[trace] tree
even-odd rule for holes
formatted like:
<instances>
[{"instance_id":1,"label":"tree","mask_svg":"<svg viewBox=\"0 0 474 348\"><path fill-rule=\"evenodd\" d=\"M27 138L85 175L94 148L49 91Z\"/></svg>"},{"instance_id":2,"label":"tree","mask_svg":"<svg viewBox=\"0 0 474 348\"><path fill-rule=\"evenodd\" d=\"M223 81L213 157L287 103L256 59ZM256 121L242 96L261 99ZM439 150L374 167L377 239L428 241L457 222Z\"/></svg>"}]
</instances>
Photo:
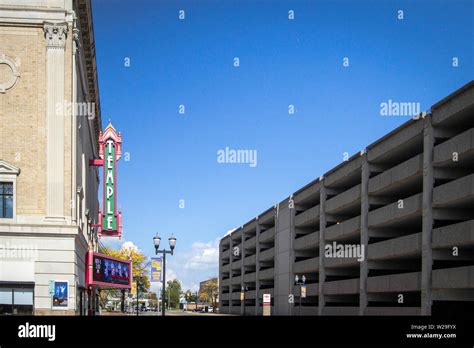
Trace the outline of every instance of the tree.
<instances>
[{"instance_id":1,"label":"tree","mask_svg":"<svg viewBox=\"0 0 474 348\"><path fill-rule=\"evenodd\" d=\"M156 293L154 292L150 292L148 295L148 297L150 301L150 305L153 306L157 306L158 304L158 298Z\"/></svg>"},{"instance_id":2,"label":"tree","mask_svg":"<svg viewBox=\"0 0 474 348\"><path fill-rule=\"evenodd\" d=\"M165 300L167 303L169 298L169 303L170 307L175 309L179 308L179 303L181 291L181 283L176 279L167 282L166 294L166 298Z\"/></svg>"},{"instance_id":3,"label":"tree","mask_svg":"<svg viewBox=\"0 0 474 348\"><path fill-rule=\"evenodd\" d=\"M203 284L200 290L199 297L200 301L206 302L212 305L213 307L213 312L217 311L216 310L219 291L218 285L217 278L212 278Z\"/></svg>"},{"instance_id":4,"label":"tree","mask_svg":"<svg viewBox=\"0 0 474 348\"><path fill-rule=\"evenodd\" d=\"M197 298L196 293L190 292L192 291L188 289L185 293L185 299L188 303L197 302Z\"/></svg>"}]
</instances>

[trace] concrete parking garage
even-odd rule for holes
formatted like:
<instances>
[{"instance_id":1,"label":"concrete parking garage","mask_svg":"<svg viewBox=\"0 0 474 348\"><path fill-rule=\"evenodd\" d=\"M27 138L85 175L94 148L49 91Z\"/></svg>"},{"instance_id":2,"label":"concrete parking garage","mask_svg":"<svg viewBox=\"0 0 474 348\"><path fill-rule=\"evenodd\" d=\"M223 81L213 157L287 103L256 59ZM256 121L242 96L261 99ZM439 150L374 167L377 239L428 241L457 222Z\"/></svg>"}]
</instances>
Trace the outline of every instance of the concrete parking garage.
<instances>
[{"instance_id":1,"label":"concrete parking garage","mask_svg":"<svg viewBox=\"0 0 474 348\"><path fill-rule=\"evenodd\" d=\"M474 81L466 85L432 106L428 112L419 114L334 168L223 238L220 242L219 274L220 280L220 312L241 315L262 315L262 294L271 294L273 315L430 315L447 306L453 310L468 310L474 303ZM332 242L363 246L364 256L362 262L354 258L325 258L325 246ZM306 297L300 300L300 285L294 285L294 275L306 275ZM289 295L294 295L294 301L289 301Z\"/></svg>"}]
</instances>

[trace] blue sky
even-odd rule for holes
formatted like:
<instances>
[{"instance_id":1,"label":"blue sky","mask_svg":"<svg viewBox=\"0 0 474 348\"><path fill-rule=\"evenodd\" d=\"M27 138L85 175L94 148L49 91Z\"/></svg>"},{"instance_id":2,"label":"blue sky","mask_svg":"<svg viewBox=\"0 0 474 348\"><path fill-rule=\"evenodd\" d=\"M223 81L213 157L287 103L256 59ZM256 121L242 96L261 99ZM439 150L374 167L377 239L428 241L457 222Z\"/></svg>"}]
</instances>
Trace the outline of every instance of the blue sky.
<instances>
[{"instance_id":1,"label":"blue sky","mask_svg":"<svg viewBox=\"0 0 474 348\"><path fill-rule=\"evenodd\" d=\"M170 272L182 281L185 288L195 288L200 281L217 274L217 240L229 230L243 224L341 162L345 153L353 154L407 120L410 116L386 117L380 116L380 104L389 100L419 103L422 111L473 78L473 2L468 0L446 1L211 1L93 0L93 11L103 125L110 119L123 136L123 151L129 153L130 161L119 161L118 201L123 211L125 240L133 242L150 257L154 253L152 238L157 231L166 240L172 232L178 238L176 255L168 259ZM257 150L257 165L217 163L217 151L224 148ZM185 20L178 19L178 10L185 10ZM288 10L294 10L294 20L288 20ZM288 114L288 105L294 105L296 113ZM234 67L234 57L239 57L240 67ZM185 105L185 115L179 113L179 105ZM453 67L453 57L458 59L458 67ZM349 66L343 66L344 57L349 59ZM130 67L125 66L125 58L130 58ZM403 10L403 19L398 19L399 10ZM184 199L184 210L178 205Z\"/></svg>"}]
</instances>

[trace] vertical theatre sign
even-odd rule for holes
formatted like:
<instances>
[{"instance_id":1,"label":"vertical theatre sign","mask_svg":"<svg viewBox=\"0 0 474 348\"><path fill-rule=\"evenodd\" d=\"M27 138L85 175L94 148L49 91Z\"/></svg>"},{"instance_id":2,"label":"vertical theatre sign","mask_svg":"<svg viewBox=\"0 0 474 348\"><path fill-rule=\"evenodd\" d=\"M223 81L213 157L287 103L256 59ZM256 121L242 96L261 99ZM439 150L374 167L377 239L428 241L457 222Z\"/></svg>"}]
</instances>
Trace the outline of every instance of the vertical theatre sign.
<instances>
[{"instance_id":1,"label":"vertical theatre sign","mask_svg":"<svg viewBox=\"0 0 474 348\"><path fill-rule=\"evenodd\" d=\"M99 237L104 236L121 237L122 233L121 212L117 210L117 201L116 197L117 189L116 183L117 175L117 162L121 156L121 147L122 141L121 134L116 132L113 126L109 123L104 132L99 134L99 159L91 161L91 164L97 166L103 166L103 211L99 211L98 222L98 229Z\"/></svg>"}]
</instances>

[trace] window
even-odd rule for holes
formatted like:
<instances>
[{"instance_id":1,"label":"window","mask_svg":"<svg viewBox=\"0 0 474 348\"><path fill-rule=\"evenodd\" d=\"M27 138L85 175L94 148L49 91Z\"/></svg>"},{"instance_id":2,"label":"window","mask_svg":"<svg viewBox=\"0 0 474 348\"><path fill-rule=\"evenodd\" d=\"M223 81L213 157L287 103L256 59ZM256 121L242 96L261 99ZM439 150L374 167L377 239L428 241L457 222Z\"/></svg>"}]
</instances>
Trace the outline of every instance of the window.
<instances>
[{"instance_id":1,"label":"window","mask_svg":"<svg viewBox=\"0 0 474 348\"><path fill-rule=\"evenodd\" d=\"M2 284L0 286L0 315L32 315L34 310L34 285L30 284L14 284L10 285Z\"/></svg>"},{"instance_id":2,"label":"window","mask_svg":"<svg viewBox=\"0 0 474 348\"><path fill-rule=\"evenodd\" d=\"M0 288L0 315L12 314L13 312L13 298L12 289L10 288Z\"/></svg>"},{"instance_id":3,"label":"window","mask_svg":"<svg viewBox=\"0 0 474 348\"><path fill-rule=\"evenodd\" d=\"M13 183L11 182L0 182L0 218L13 218Z\"/></svg>"},{"instance_id":4,"label":"window","mask_svg":"<svg viewBox=\"0 0 474 348\"><path fill-rule=\"evenodd\" d=\"M13 300L14 298L13 307L13 314L18 315L33 315L33 305L34 295L33 288L13 288Z\"/></svg>"},{"instance_id":5,"label":"window","mask_svg":"<svg viewBox=\"0 0 474 348\"><path fill-rule=\"evenodd\" d=\"M20 173L20 169L10 164L5 161L0 159L0 219L16 219L16 186L17 178Z\"/></svg>"}]
</instances>

